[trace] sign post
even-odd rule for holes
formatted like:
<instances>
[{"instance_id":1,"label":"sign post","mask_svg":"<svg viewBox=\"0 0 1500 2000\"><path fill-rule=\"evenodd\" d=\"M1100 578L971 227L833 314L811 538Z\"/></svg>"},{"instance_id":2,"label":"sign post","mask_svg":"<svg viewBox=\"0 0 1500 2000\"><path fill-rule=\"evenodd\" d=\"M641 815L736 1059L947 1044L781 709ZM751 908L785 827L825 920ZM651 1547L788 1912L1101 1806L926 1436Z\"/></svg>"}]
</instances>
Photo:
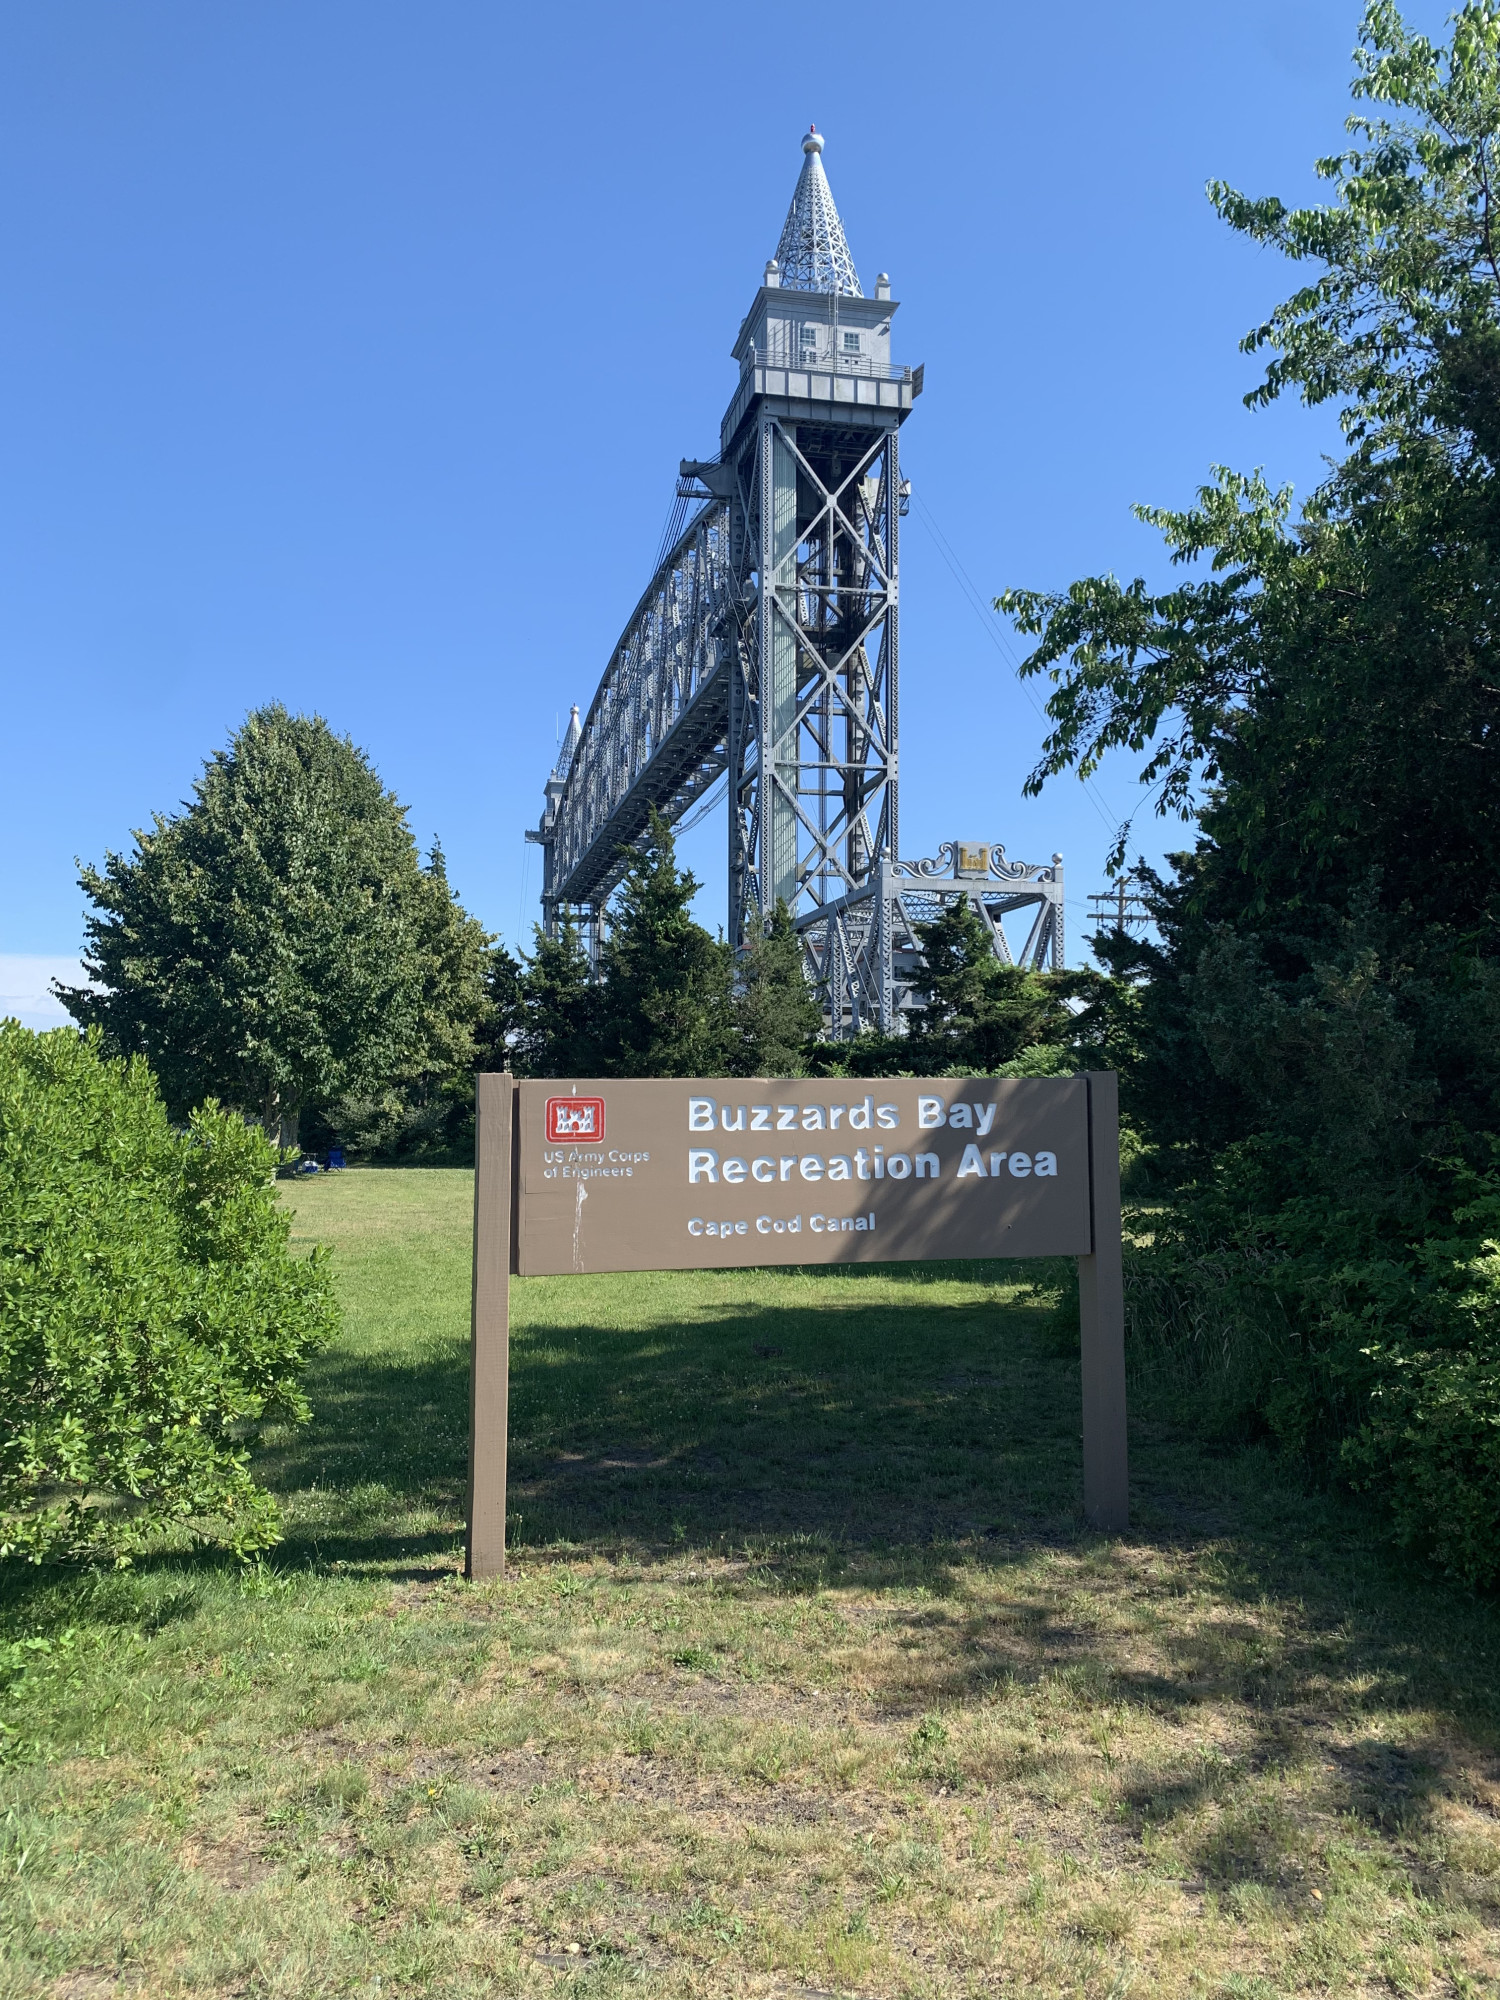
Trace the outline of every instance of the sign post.
<instances>
[{"instance_id":1,"label":"sign post","mask_svg":"<svg viewBox=\"0 0 1500 2000\"><path fill-rule=\"evenodd\" d=\"M476 1154L471 1347L470 1420L466 1574L476 1580L504 1573L508 1438L509 1306L512 1234L512 1170L515 1081L508 1073L478 1075L476 1087Z\"/></svg>"},{"instance_id":2,"label":"sign post","mask_svg":"<svg viewBox=\"0 0 1500 2000\"><path fill-rule=\"evenodd\" d=\"M1094 1527L1117 1532L1129 1525L1116 1076L1110 1073L1054 1079L696 1080L515 1081L508 1073L478 1077L467 1574L476 1579L503 1574L508 1410L508 1285L510 1275L953 1259L1077 1257L1079 1271L1085 1515Z\"/></svg>"},{"instance_id":3,"label":"sign post","mask_svg":"<svg viewBox=\"0 0 1500 2000\"><path fill-rule=\"evenodd\" d=\"M1123 1280L1117 1076L1112 1071L1088 1075L1092 1252L1078 1259L1085 1518L1098 1529L1123 1533L1129 1521Z\"/></svg>"}]
</instances>

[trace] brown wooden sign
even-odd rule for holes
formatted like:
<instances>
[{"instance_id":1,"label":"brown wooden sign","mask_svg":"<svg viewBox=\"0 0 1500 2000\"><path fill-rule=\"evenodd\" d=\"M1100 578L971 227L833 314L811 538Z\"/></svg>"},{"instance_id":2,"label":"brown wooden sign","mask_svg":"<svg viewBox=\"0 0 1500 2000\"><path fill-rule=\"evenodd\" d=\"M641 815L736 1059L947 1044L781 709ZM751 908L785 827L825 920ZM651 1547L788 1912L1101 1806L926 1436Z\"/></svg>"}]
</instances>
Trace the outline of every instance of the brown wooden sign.
<instances>
[{"instance_id":1,"label":"brown wooden sign","mask_svg":"<svg viewBox=\"0 0 1500 2000\"><path fill-rule=\"evenodd\" d=\"M637 1269L1085 1254L1090 1248L1087 1085L1081 1077L1059 1080L888 1080L873 1084L767 1080L527 1082L518 1085L517 1224L512 1269L521 1275Z\"/></svg>"},{"instance_id":2,"label":"brown wooden sign","mask_svg":"<svg viewBox=\"0 0 1500 2000\"><path fill-rule=\"evenodd\" d=\"M508 1402L509 1276L789 1264L1076 1256L1081 1272L1085 1514L1099 1528L1122 1530L1128 1523L1116 1077L1099 1073L1064 1079L1011 1079L525 1081L503 1074L478 1078L468 1573L475 1578L503 1573Z\"/></svg>"}]
</instances>

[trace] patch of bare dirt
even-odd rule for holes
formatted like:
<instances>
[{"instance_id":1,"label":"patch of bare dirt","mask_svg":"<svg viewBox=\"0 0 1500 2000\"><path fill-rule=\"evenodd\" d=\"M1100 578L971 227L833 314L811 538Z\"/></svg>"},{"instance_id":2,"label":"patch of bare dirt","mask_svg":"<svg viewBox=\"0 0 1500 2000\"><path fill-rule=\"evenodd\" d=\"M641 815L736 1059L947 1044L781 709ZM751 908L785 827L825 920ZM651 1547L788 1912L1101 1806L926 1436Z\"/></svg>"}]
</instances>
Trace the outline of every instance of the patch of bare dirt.
<instances>
[{"instance_id":1,"label":"patch of bare dirt","mask_svg":"<svg viewBox=\"0 0 1500 2000\"><path fill-rule=\"evenodd\" d=\"M384 1607L385 1615L394 1616L427 1603L435 1592L462 1579L462 1563L448 1562L388 1573L395 1585Z\"/></svg>"},{"instance_id":2,"label":"patch of bare dirt","mask_svg":"<svg viewBox=\"0 0 1500 2000\"><path fill-rule=\"evenodd\" d=\"M196 1835L185 1841L178 1853L179 1864L186 1872L198 1874L221 1888L232 1891L244 1891L255 1887L273 1872L273 1864L247 1839L233 1838L220 1841Z\"/></svg>"}]
</instances>

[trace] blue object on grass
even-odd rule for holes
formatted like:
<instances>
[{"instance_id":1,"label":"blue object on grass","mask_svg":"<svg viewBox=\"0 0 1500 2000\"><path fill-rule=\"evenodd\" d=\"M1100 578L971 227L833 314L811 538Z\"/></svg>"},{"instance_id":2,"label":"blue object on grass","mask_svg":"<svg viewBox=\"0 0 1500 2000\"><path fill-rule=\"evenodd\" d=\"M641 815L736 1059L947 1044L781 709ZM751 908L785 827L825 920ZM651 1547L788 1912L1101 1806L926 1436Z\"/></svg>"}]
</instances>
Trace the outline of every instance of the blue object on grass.
<instances>
[{"instance_id":1,"label":"blue object on grass","mask_svg":"<svg viewBox=\"0 0 1500 2000\"><path fill-rule=\"evenodd\" d=\"M327 1171L343 1170L346 1166L344 1151L341 1147L335 1147L330 1149L327 1162Z\"/></svg>"}]
</instances>

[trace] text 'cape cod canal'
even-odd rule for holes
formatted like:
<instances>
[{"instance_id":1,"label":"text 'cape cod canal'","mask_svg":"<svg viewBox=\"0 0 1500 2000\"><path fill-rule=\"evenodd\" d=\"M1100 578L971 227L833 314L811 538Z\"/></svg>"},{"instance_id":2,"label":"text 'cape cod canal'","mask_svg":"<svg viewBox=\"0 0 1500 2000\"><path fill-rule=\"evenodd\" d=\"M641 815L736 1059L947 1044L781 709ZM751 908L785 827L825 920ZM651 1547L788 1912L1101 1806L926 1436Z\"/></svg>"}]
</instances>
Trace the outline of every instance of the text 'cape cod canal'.
<instances>
[{"instance_id":1,"label":"text 'cape cod canal'","mask_svg":"<svg viewBox=\"0 0 1500 2000\"><path fill-rule=\"evenodd\" d=\"M880 1079L525 1082L518 1091L515 1270L521 1275L638 1269L1087 1254L1091 1238L1087 1085L1083 1079Z\"/></svg>"}]
</instances>

